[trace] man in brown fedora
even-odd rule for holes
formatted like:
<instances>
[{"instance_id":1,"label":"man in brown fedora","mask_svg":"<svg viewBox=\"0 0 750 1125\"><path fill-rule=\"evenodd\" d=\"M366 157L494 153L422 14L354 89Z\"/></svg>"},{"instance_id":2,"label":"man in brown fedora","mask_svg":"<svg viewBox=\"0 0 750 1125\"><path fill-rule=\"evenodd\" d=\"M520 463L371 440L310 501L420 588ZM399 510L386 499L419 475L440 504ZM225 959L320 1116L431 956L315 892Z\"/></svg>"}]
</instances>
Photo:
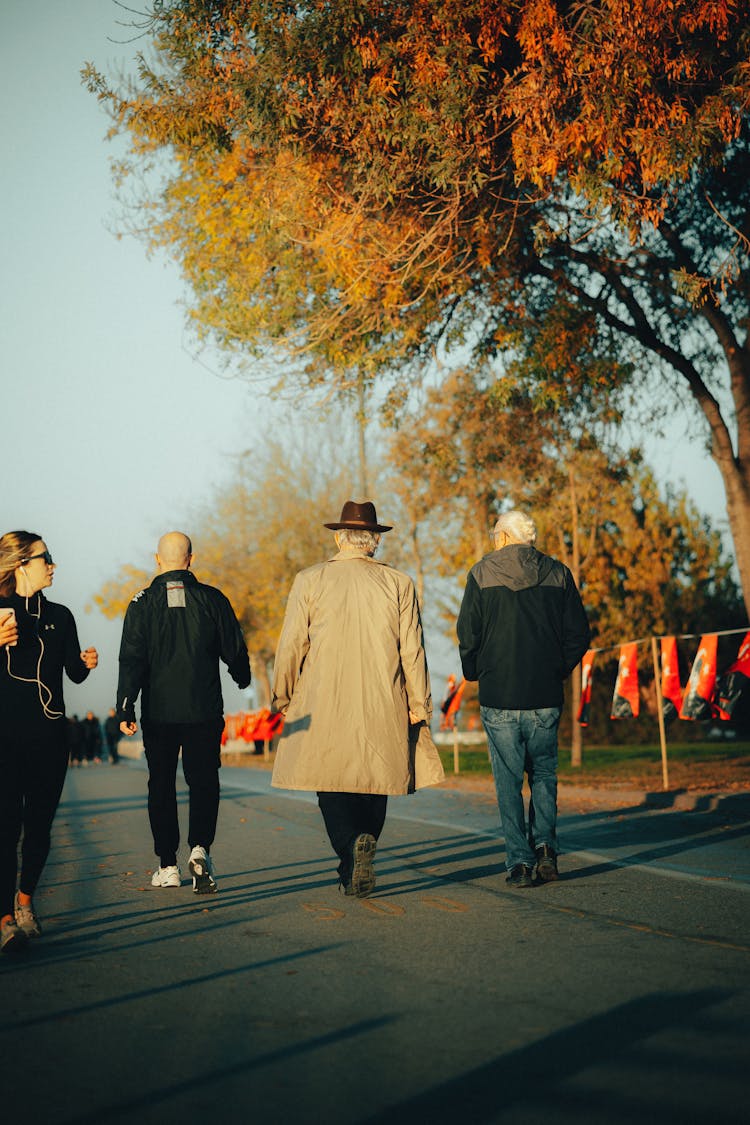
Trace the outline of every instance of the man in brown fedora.
<instances>
[{"instance_id":1,"label":"man in brown fedora","mask_svg":"<svg viewBox=\"0 0 750 1125\"><path fill-rule=\"evenodd\" d=\"M419 610L413 582L407 575L374 559L381 535L392 527L378 523L374 503L349 500L344 504L339 521L323 525L334 531L338 552L328 560L301 571L294 580L277 649L274 672L273 709L286 715L271 782L278 788L315 791L331 844L339 859L338 874L345 893L363 898L375 887L374 856L386 814L387 796L403 794L444 780L442 766L429 734L432 702Z\"/></svg>"}]
</instances>

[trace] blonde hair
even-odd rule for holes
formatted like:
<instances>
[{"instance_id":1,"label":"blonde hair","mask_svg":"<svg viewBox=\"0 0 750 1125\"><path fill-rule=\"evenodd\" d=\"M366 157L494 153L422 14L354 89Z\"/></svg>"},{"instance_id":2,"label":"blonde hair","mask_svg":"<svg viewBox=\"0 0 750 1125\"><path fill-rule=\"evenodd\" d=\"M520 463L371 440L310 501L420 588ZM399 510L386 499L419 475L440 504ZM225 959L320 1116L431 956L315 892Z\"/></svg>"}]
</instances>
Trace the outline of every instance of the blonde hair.
<instances>
[{"instance_id":1,"label":"blonde hair","mask_svg":"<svg viewBox=\"0 0 750 1125\"><path fill-rule=\"evenodd\" d=\"M6 533L0 538L0 596L7 597L16 591L15 570L26 561L33 544L40 541L42 537L35 533L20 530Z\"/></svg>"}]
</instances>

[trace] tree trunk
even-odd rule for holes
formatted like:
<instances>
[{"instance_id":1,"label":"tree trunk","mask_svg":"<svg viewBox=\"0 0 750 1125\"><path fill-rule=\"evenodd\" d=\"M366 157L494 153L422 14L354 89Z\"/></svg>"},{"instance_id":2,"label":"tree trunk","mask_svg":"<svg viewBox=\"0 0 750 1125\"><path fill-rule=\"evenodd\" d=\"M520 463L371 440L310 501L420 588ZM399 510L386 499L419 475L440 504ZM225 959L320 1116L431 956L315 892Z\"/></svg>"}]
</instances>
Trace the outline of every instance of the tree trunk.
<instances>
[{"instance_id":1,"label":"tree trunk","mask_svg":"<svg viewBox=\"0 0 750 1125\"><path fill-rule=\"evenodd\" d=\"M261 709L270 709L271 705L272 694L271 685L268 668L268 663L261 657L251 656L251 668L254 680L258 691L259 701Z\"/></svg>"},{"instance_id":2,"label":"tree trunk","mask_svg":"<svg viewBox=\"0 0 750 1125\"><path fill-rule=\"evenodd\" d=\"M642 263L631 277L632 285L624 284L627 271L601 258L572 251L571 255L605 280L629 315L630 321L608 304L609 298L594 297L583 287L572 284L569 289L583 304L595 309L609 328L632 338L670 366L684 382L709 426L712 458L718 466L724 485L735 558L746 607L750 616L750 350L746 343L740 344L736 326L718 304L708 298L700 310L703 321L713 333L726 361L729 375L728 387L732 400L732 411L726 410L685 349L675 345L663 336L658 317L639 299L638 288ZM663 232L673 250L677 245L678 251L672 262L675 267L686 266L691 273L699 274L686 246L680 244L680 235L670 237L667 227ZM654 258L654 265L660 266L659 258ZM699 334L702 326L695 326Z\"/></svg>"},{"instance_id":3,"label":"tree trunk","mask_svg":"<svg viewBox=\"0 0 750 1125\"><path fill-rule=\"evenodd\" d=\"M713 457L721 472L726 495L728 520L733 542L735 559L741 583L746 610L750 620L750 461Z\"/></svg>"},{"instance_id":4,"label":"tree trunk","mask_svg":"<svg viewBox=\"0 0 750 1125\"><path fill-rule=\"evenodd\" d=\"M366 436L367 418L366 413L366 391L364 378L361 374L358 378L358 408L357 412L359 477L360 497L364 499L369 497L369 481L367 469Z\"/></svg>"},{"instance_id":5,"label":"tree trunk","mask_svg":"<svg viewBox=\"0 0 750 1125\"><path fill-rule=\"evenodd\" d=\"M422 614L424 611L424 598L425 580L424 569L416 525L411 528L410 536L415 570L415 587L418 603Z\"/></svg>"}]
</instances>

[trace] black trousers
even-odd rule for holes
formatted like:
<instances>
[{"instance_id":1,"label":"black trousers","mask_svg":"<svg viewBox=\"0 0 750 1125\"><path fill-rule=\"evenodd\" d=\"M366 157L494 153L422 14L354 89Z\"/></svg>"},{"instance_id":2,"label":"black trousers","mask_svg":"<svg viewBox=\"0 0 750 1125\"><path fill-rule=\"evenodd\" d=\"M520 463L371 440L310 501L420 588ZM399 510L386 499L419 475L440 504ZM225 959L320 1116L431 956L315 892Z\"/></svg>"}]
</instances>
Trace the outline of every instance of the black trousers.
<instances>
[{"instance_id":1,"label":"black trousers","mask_svg":"<svg viewBox=\"0 0 750 1125\"><path fill-rule=\"evenodd\" d=\"M30 896L35 890L50 851L51 828L59 802L66 774L68 756L65 719L48 721L49 728L36 733L0 731L0 915L12 914L18 873L18 843L23 831L19 889Z\"/></svg>"},{"instance_id":2,"label":"black trousers","mask_svg":"<svg viewBox=\"0 0 750 1125\"><path fill-rule=\"evenodd\" d=\"M343 882L348 882L351 874L351 851L354 840L362 833L367 833L379 840L385 821L387 805L387 795L329 792L318 792L318 801L328 836L334 850L339 857L338 873Z\"/></svg>"},{"instance_id":3,"label":"black trousers","mask_svg":"<svg viewBox=\"0 0 750 1125\"><path fill-rule=\"evenodd\" d=\"M223 718L202 723L161 723L146 721L142 723L145 754L149 770L148 795L148 810L155 851L162 866L175 865L180 839L176 794L176 775L178 756L181 748L184 777L189 789L188 841L190 848L200 844L208 851L215 837L220 795L219 777L221 736L224 725Z\"/></svg>"}]
</instances>

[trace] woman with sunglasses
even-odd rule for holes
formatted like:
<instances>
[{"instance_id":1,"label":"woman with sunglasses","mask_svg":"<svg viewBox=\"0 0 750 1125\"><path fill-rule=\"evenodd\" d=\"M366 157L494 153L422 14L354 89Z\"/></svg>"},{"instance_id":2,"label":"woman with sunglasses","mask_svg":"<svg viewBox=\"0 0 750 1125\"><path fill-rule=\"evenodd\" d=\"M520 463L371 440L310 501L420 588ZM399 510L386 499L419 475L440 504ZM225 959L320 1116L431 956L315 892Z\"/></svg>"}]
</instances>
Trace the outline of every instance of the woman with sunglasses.
<instances>
[{"instance_id":1,"label":"woman with sunglasses","mask_svg":"<svg viewBox=\"0 0 750 1125\"><path fill-rule=\"evenodd\" d=\"M51 827L63 787L68 757L62 684L64 670L74 683L82 682L99 661L94 647L81 651L73 615L65 606L48 601L41 592L52 584L55 565L44 541L35 533L16 531L0 536L0 948L4 954L21 950L29 938L40 936L41 928L31 900L49 853ZM20 879L18 870L17 849L22 832Z\"/></svg>"}]
</instances>

